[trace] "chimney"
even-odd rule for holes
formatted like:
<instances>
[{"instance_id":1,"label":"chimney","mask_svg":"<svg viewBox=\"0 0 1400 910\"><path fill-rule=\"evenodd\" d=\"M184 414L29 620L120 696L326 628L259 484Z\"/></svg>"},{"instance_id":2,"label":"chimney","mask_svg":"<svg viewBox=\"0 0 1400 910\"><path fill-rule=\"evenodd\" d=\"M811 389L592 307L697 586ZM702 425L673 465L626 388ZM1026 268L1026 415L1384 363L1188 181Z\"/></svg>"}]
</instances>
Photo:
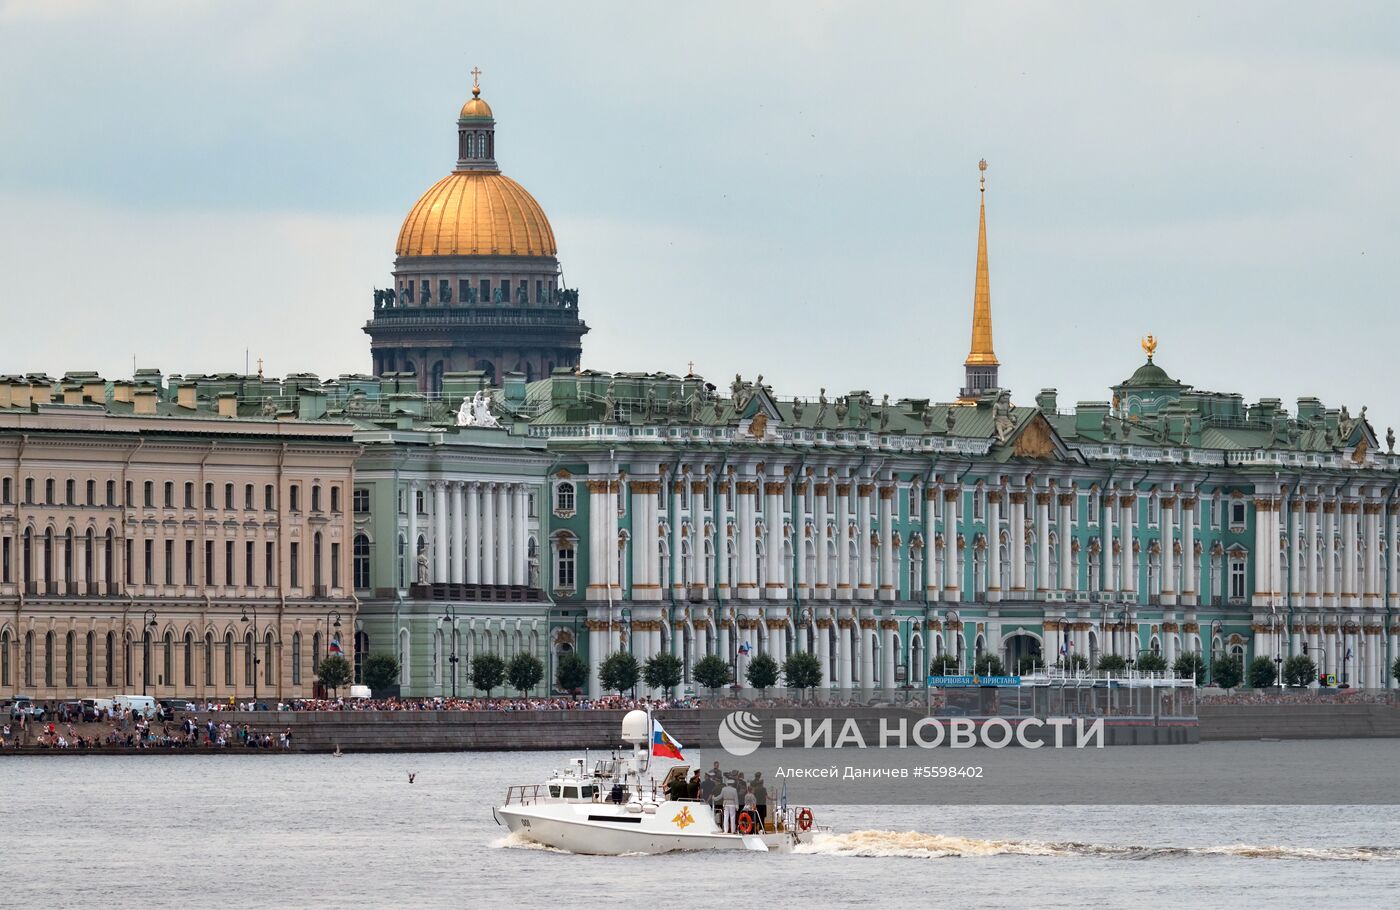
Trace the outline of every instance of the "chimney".
<instances>
[{"instance_id":1,"label":"chimney","mask_svg":"<svg viewBox=\"0 0 1400 910\"><path fill-rule=\"evenodd\" d=\"M132 403L132 383L125 380L118 380L113 382L113 401L123 403Z\"/></svg>"},{"instance_id":2,"label":"chimney","mask_svg":"<svg viewBox=\"0 0 1400 910\"><path fill-rule=\"evenodd\" d=\"M1036 402L1038 409L1052 414L1057 412L1057 390L1053 388L1043 388L1036 397Z\"/></svg>"},{"instance_id":3,"label":"chimney","mask_svg":"<svg viewBox=\"0 0 1400 910\"><path fill-rule=\"evenodd\" d=\"M237 416L237 402L236 395L231 392L223 392L218 395L217 400L217 409L219 417L233 418Z\"/></svg>"},{"instance_id":4,"label":"chimney","mask_svg":"<svg viewBox=\"0 0 1400 910\"><path fill-rule=\"evenodd\" d=\"M181 382L177 388L177 403L179 407L186 409L193 410L197 408L197 384L193 382Z\"/></svg>"},{"instance_id":5,"label":"chimney","mask_svg":"<svg viewBox=\"0 0 1400 910\"><path fill-rule=\"evenodd\" d=\"M106 393L105 382L99 378L84 380L82 387L82 392L83 398L92 403L99 404L105 404L106 400Z\"/></svg>"},{"instance_id":6,"label":"chimney","mask_svg":"<svg viewBox=\"0 0 1400 910\"><path fill-rule=\"evenodd\" d=\"M63 385L62 396L62 400L65 405L80 405L84 403L83 398L83 392L81 384L71 383Z\"/></svg>"},{"instance_id":7,"label":"chimney","mask_svg":"<svg viewBox=\"0 0 1400 910\"><path fill-rule=\"evenodd\" d=\"M11 387L13 380L8 377L0 377L0 409L11 407L12 401L12 394Z\"/></svg>"},{"instance_id":8,"label":"chimney","mask_svg":"<svg viewBox=\"0 0 1400 910\"><path fill-rule=\"evenodd\" d=\"M52 387L47 382L39 381L31 383L31 393L33 403L37 405L47 404L51 402L52 398Z\"/></svg>"},{"instance_id":9,"label":"chimney","mask_svg":"<svg viewBox=\"0 0 1400 910\"><path fill-rule=\"evenodd\" d=\"M133 413L140 415L153 415L157 413L156 403L157 397L155 388L143 385L134 392L134 406Z\"/></svg>"},{"instance_id":10,"label":"chimney","mask_svg":"<svg viewBox=\"0 0 1400 910\"><path fill-rule=\"evenodd\" d=\"M27 410L31 407L31 393L29 384L26 380L20 379L11 382L11 406Z\"/></svg>"}]
</instances>

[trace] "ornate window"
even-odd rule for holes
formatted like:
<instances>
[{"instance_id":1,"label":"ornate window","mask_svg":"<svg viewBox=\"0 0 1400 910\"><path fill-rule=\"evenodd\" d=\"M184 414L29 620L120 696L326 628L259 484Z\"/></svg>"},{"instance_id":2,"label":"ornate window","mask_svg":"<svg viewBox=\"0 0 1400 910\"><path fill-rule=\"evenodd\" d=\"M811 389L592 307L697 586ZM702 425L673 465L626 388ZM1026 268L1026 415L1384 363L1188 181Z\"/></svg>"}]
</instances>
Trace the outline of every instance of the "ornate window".
<instances>
[{"instance_id":1,"label":"ornate window","mask_svg":"<svg viewBox=\"0 0 1400 910\"><path fill-rule=\"evenodd\" d=\"M556 485L554 495L554 513L561 517L567 517L573 515L576 510L576 489L574 483L570 481L561 481Z\"/></svg>"},{"instance_id":2,"label":"ornate window","mask_svg":"<svg viewBox=\"0 0 1400 910\"><path fill-rule=\"evenodd\" d=\"M365 534L356 534L353 542L352 565L353 585L358 590L365 590L370 588L370 542Z\"/></svg>"}]
</instances>

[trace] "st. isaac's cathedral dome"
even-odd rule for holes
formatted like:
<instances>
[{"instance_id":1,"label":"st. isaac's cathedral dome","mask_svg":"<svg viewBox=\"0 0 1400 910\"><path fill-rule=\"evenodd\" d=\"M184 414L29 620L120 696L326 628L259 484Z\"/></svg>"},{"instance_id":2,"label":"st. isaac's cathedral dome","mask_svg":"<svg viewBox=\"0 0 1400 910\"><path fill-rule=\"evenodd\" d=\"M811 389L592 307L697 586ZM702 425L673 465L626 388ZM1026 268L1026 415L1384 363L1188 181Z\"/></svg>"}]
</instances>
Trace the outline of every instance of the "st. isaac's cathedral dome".
<instances>
[{"instance_id":1,"label":"st. isaac's cathedral dome","mask_svg":"<svg viewBox=\"0 0 1400 910\"><path fill-rule=\"evenodd\" d=\"M564 287L555 236L543 208L522 185L502 174L496 159L496 121L476 82L470 99L462 106L457 122L457 159L455 168L421 195L404 218L396 241L392 288L375 291L375 315L364 328L370 335L374 374L414 373L424 394L440 393L449 374L481 372L493 383L515 373L530 381L548 376L554 369L579 367L582 337L589 329L578 316L578 291Z\"/></svg>"},{"instance_id":2,"label":"st. isaac's cathedral dome","mask_svg":"<svg viewBox=\"0 0 1400 910\"><path fill-rule=\"evenodd\" d=\"M552 229L541 206L520 184L500 173L494 158L494 120L490 106L480 98L480 87L473 88L473 97L463 106L459 120L459 157L457 169L437 182L420 197L403 222L396 246L397 256L476 256L483 255L553 257L558 253Z\"/></svg>"}]
</instances>

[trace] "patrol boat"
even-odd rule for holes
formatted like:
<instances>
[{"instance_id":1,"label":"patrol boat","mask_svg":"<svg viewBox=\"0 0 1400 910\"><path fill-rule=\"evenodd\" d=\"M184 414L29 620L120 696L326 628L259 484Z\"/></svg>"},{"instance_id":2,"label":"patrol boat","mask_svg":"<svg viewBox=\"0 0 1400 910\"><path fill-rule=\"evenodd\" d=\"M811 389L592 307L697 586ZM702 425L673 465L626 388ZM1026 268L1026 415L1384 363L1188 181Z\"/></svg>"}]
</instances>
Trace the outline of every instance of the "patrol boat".
<instances>
[{"instance_id":1,"label":"patrol boat","mask_svg":"<svg viewBox=\"0 0 1400 910\"><path fill-rule=\"evenodd\" d=\"M651 763L654 724L648 711L632 710L622 718L622 741L632 746L632 755L599 760L590 769L587 756L574 759L566 769L555 771L545 784L509 786L503 805L492 808L494 819L514 834L544 845L574 853L598 855L655 854L677 851L732 850L787 852L800 843L810 843L819 831L810 808L787 805L785 796L766 825L753 814L741 811L736 820L739 833L725 834L714 810L705 801L667 799L668 785L678 778L684 782L691 768L684 764L671 767L661 784L647 777Z\"/></svg>"}]
</instances>

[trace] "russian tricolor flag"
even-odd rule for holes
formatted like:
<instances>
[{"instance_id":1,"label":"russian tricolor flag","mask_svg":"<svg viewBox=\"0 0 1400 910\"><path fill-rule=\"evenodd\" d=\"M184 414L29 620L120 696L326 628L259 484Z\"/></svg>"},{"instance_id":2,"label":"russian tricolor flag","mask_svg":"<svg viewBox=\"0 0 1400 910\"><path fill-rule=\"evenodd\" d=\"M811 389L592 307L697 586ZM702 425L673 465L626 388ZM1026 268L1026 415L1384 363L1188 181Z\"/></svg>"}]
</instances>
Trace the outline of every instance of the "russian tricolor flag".
<instances>
[{"instance_id":1,"label":"russian tricolor flag","mask_svg":"<svg viewBox=\"0 0 1400 910\"><path fill-rule=\"evenodd\" d=\"M685 760L682 751L682 745L668 734L659 721L653 721L653 729L651 753L653 757L670 758L676 760Z\"/></svg>"}]
</instances>

